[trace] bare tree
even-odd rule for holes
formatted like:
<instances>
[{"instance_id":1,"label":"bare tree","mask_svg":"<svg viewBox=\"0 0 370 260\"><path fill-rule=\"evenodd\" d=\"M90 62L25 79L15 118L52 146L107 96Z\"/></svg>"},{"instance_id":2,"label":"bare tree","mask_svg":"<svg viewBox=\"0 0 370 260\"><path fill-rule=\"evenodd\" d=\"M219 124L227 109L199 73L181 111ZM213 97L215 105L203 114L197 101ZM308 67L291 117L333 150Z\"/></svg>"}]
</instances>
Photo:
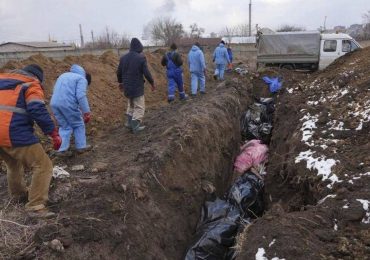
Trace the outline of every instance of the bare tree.
<instances>
[{"instance_id":1,"label":"bare tree","mask_svg":"<svg viewBox=\"0 0 370 260\"><path fill-rule=\"evenodd\" d=\"M217 38L218 36L218 34L214 32L211 32L210 35L211 38Z\"/></svg>"},{"instance_id":2,"label":"bare tree","mask_svg":"<svg viewBox=\"0 0 370 260\"><path fill-rule=\"evenodd\" d=\"M183 24L179 23L174 19L169 17L165 17L161 18L157 18L148 23L144 28L143 33L143 35L148 35L149 34L151 39L157 43L166 44L164 45L169 45L173 42L183 37L184 33Z\"/></svg>"},{"instance_id":3,"label":"bare tree","mask_svg":"<svg viewBox=\"0 0 370 260\"><path fill-rule=\"evenodd\" d=\"M303 31L307 30L303 27L292 25L284 24L286 25L282 25L275 31L280 32L287 32L299 31Z\"/></svg>"},{"instance_id":4,"label":"bare tree","mask_svg":"<svg viewBox=\"0 0 370 260\"><path fill-rule=\"evenodd\" d=\"M228 42L231 42L233 36L235 36L235 27L225 27L220 33L221 36L226 37Z\"/></svg>"},{"instance_id":5,"label":"bare tree","mask_svg":"<svg viewBox=\"0 0 370 260\"><path fill-rule=\"evenodd\" d=\"M367 11L367 12L362 15L363 21L363 40L367 40L370 39L370 10Z\"/></svg>"},{"instance_id":6,"label":"bare tree","mask_svg":"<svg viewBox=\"0 0 370 260\"><path fill-rule=\"evenodd\" d=\"M205 31L205 29L200 27L195 23L189 26L190 28L190 38L200 38Z\"/></svg>"},{"instance_id":7,"label":"bare tree","mask_svg":"<svg viewBox=\"0 0 370 260\"><path fill-rule=\"evenodd\" d=\"M128 35L124 33L122 34L117 33L115 30L111 29L107 26L104 31L100 33L97 37L94 37L94 41L85 43L85 47L88 48L125 48L129 47L130 43L130 39Z\"/></svg>"},{"instance_id":8,"label":"bare tree","mask_svg":"<svg viewBox=\"0 0 370 260\"><path fill-rule=\"evenodd\" d=\"M249 36L249 24L240 24L236 26L235 27L235 34L242 37L246 37Z\"/></svg>"}]
</instances>

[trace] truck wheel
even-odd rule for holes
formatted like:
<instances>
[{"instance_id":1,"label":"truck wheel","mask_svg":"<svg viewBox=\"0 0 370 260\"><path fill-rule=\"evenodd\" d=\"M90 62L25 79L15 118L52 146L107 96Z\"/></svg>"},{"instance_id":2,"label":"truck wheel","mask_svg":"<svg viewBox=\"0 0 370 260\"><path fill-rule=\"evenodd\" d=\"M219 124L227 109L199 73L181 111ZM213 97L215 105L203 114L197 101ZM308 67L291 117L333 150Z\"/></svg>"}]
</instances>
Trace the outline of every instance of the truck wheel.
<instances>
[{"instance_id":1,"label":"truck wheel","mask_svg":"<svg viewBox=\"0 0 370 260\"><path fill-rule=\"evenodd\" d=\"M295 70L294 65L290 64L284 64L280 66L280 68L290 70L294 70L294 68Z\"/></svg>"}]
</instances>

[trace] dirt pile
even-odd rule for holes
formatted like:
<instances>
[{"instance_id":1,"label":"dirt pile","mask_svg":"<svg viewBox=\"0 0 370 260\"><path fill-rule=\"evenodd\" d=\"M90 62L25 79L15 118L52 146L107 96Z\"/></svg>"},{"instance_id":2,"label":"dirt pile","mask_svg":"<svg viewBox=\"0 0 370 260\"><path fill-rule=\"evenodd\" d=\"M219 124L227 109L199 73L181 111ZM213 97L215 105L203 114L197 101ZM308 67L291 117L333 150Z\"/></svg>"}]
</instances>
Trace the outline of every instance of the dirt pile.
<instances>
[{"instance_id":1,"label":"dirt pile","mask_svg":"<svg viewBox=\"0 0 370 260\"><path fill-rule=\"evenodd\" d=\"M93 116L93 120L88 127L88 135L94 135L105 129L121 123L122 119L127 103L126 99L118 89L116 73L119 60L118 56L110 50L99 57L91 55L75 56L70 56L61 61L49 58L42 55L35 55L21 62L15 61L8 62L0 71L2 72L11 70L21 68L28 64L35 63L39 64L44 70L45 78L44 86L47 100L50 99L55 82L59 75L69 70L70 66L75 63L82 65L88 72L92 74L92 83L89 87L88 96ZM151 92L148 87L146 90L146 104L148 109L157 108L166 104L166 81L164 69L160 64L162 55L159 53L145 53L149 66L157 85L158 89L156 92Z\"/></svg>"},{"instance_id":2,"label":"dirt pile","mask_svg":"<svg viewBox=\"0 0 370 260\"><path fill-rule=\"evenodd\" d=\"M297 80L285 85L286 89L279 97L275 114L274 127L266 184L266 202L270 208L266 215L257 221L245 231L241 238L243 245L239 259L252 259L256 257L295 259L368 259L370 242L369 221L370 214L368 206L370 199L370 159L369 155L370 145L370 62L368 58L370 54L370 47L345 56L339 59L325 70Z\"/></svg>"}]
</instances>

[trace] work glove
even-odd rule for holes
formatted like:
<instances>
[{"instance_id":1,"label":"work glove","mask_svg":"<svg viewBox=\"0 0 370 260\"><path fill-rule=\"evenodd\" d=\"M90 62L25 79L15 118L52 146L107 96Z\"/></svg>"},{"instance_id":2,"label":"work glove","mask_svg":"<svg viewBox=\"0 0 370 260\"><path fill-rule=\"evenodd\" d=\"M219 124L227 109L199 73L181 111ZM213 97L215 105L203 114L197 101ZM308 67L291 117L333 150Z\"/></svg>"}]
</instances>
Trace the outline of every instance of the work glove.
<instances>
[{"instance_id":1,"label":"work glove","mask_svg":"<svg viewBox=\"0 0 370 260\"><path fill-rule=\"evenodd\" d=\"M91 119L91 113L89 112L85 113L84 112L83 117L84 123L87 124Z\"/></svg>"},{"instance_id":2,"label":"work glove","mask_svg":"<svg viewBox=\"0 0 370 260\"><path fill-rule=\"evenodd\" d=\"M49 136L52 138L53 142L53 146L54 150L59 150L60 147L62 143L62 140L60 136L59 135L57 127L55 127L53 131Z\"/></svg>"},{"instance_id":3,"label":"work glove","mask_svg":"<svg viewBox=\"0 0 370 260\"><path fill-rule=\"evenodd\" d=\"M156 87L154 83L151 85L151 90L154 91L156 90Z\"/></svg>"}]
</instances>

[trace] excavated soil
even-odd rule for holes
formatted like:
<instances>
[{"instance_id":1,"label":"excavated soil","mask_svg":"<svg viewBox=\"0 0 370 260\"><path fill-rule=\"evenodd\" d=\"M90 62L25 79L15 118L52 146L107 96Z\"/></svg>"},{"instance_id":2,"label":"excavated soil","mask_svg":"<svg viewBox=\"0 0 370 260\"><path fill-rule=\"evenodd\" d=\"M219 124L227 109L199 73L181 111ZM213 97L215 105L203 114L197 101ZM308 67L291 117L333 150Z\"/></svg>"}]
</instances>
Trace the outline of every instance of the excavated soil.
<instances>
[{"instance_id":1,"label":"excavated soil","mask_svg":"<svg viewBox=\"0 0 370 260\"><path fill-rule=\"evenodd\" d=\"M299 76L296 80L285 85L285 91L279 96L275 115L272 141L270 146L271 150L266 181L266 203L270 209L240 236L241 252L239 259L257 259L257 256L264 257L258 259L369 259L370 249L369 209L368 205L370 198L370 141L369 127L370 115L370 59L370 47L342 57L325 70L306 76Z\"/></svg>"},{"instance_id":2,"label":"excavated soil","mask_svg":"<svg viewBox=\"0 0 370 260\"><path fill-rule=\"evenodd\" d=\"M118 58L111 52L99 57L87 56L66 58L63 62L36 56L21 63L8 63L6 70L36 61L46 68L46 91L49 98L52 84L58 75L76 62L85 66L95 79L88 93L95 121L89 128L89 139L95 146L94 151L69 159L54 159L54 165L65 166L72 176L62 180L53 180L50 195L50 208L58 214L57 219L37 221L25 217L22 204L10 202L6 190L6 175L0 175L1 218L15 223L0 221L0 231L4 242L0 242L0 256L4 258L73 259L182 259L194 233L201 206L207 195L204 190L211 182L222 195L232 180L232 165L241 141L239 118L254 98L271 96L261 78L266 75L283 77L284 87L275 97L277 109L274 118L274 127L265 182L267 213L247 228L238 237L239 259L368 259L370 240L368 217L364 204L369 199L369 108L370 62L366 59L370 54L369 48L342 58L323 72L304 74L281 70L267 70L245 76L234 74L221 84L208 80L207 94L185 102L178 101L170 105L166 104L166 84L163 69L159 64L162 51L146 54L159 88L157 92L146 91L148 111L145 117L146 131L138 135L133 135L123 128L121 119L126 102L117 89L115 74ZM84 164L84 171L72 171L72 165ZM50 243L54 238L61 242L63 250ZM315 165L307 165L307 161Z\"/></svg>"}]
</instances>

